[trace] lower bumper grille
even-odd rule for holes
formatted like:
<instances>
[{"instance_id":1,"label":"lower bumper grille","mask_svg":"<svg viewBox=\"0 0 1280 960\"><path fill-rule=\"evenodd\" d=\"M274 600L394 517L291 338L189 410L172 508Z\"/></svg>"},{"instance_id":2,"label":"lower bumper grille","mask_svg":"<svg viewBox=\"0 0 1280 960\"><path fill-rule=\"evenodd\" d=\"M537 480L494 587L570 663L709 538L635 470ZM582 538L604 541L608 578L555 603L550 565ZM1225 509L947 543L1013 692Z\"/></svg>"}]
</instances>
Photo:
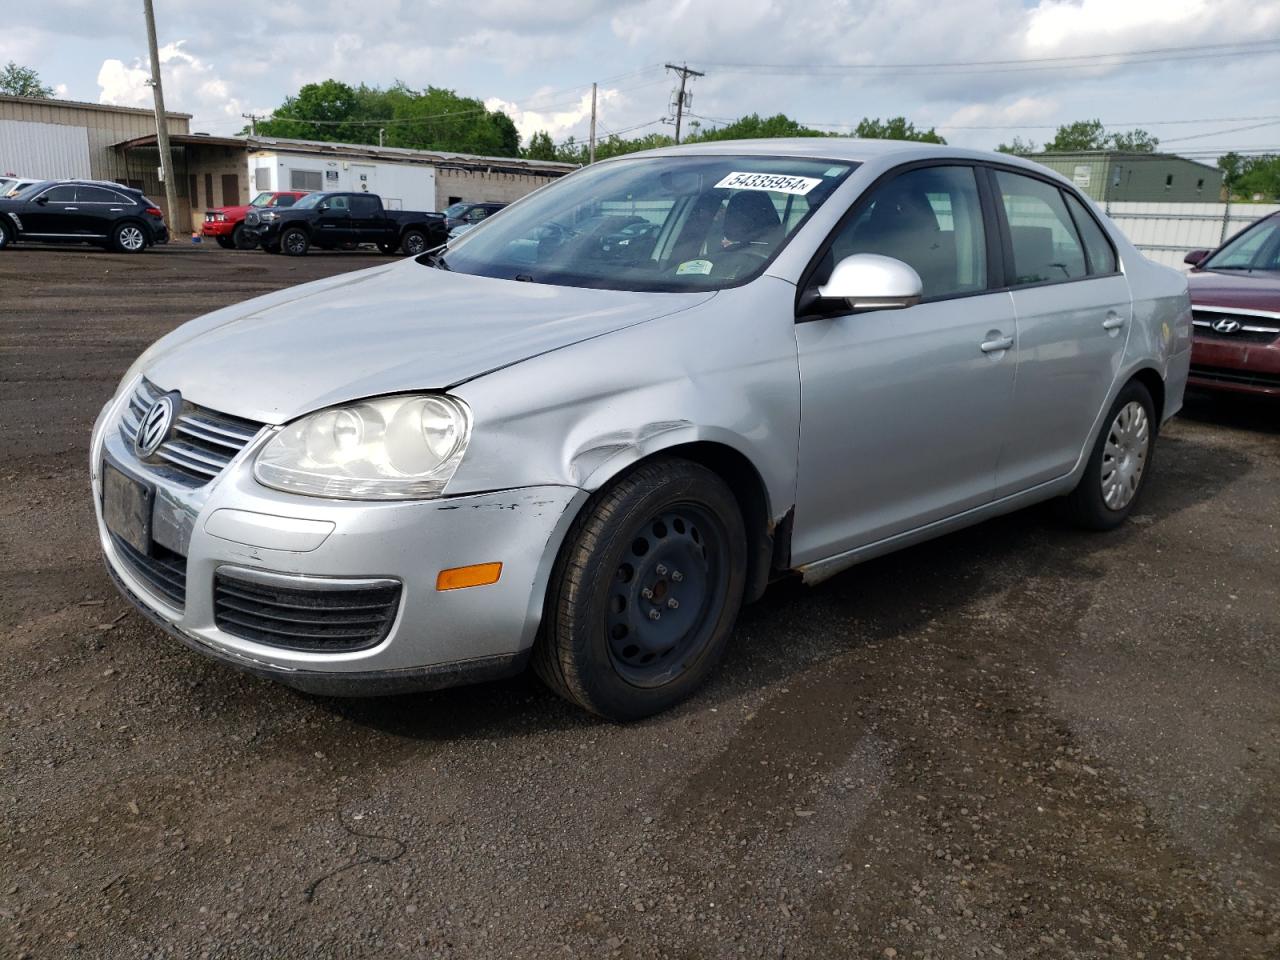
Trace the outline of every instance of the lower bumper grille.
<instances>
[{"instance_id":1,"label":"lower bumper grille","mask_svg":"<svg viewBox=\"0 0 1280 960\"><path fill-rule=\"evenodd\" d=\"M366 586L344 586L331 588L281 586L254 581L219 572L215 576L214 591L215 625L227 634L262 644L290 649L323 652L343 652L373 647L389 634L399 606L401 585L380 582Z\"/></svg>"},{"instance_id":2,"label":"lower bumper grille","mask_svg":"<svg viewBox=\"0 0 1280 960\"><path fill-rule=\"evenodd\" d=\"M1193 364L1190 370L1190 376L1195 379L1234 385L1276 389L1280 387L1280 374L1248 371L1240 369L1215 367Z\"/></svg>"},{"instance_id":3,"label":"lower bumper grille","mask_svg":"<svg viewBox=\"0 0 1280 960\"><path fill-rule=\"evenodd\" d=\"M134 575L144 582L150 590L175 608L182 609L185 604L186 580L186 558L153 542L150 555L144 554L119 537L112 535L111 539L117 555Z\"/></svg>"}]
</instances>

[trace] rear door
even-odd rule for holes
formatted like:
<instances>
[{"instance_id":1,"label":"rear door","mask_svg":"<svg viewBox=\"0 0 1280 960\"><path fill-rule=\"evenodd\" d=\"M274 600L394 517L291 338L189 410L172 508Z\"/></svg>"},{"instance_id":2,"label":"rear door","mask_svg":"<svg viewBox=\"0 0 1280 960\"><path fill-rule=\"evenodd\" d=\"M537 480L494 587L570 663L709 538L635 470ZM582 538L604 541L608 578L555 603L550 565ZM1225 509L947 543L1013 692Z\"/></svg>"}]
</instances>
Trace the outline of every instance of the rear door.
<instances>
[{"instance_id":1,"label":"rear door","mask_svg":"<svg viewBox=\"0 0 1280 960\"><path fill-rule=\"evenodd\" d=\"M1006 170L990 171L995 194L1018 329L1016 405L998 475L997 495L1010 494L1069 474L1089 442L1120 368L1133 312L1127 279L1118 270L1116 254L1095 216L1075 194L1054 180Z\"/></svg>"},{"instance_id":2,"label":"rear door","mask_svg":"<svg viewBox=\"0 0 1280 960\"><path fill-rule=\"evenodd\" d=\"M384 216L380 200L377 196L365 195L355 195L350 198L350 223L355 238L360 242L379 242L387 239L390 226Z\"/></svg>"},{"instance_id":3,"label":"rear door","mask_svg":"<svg viewBox=\"0 0 1280 960\"><path fill-rule=\"evenodd\" d=\"M127 214L133 212L139 212L133 202L122 195L108 188L82 184L77 186L76 199L87 235L97 238L105 238L110 236L116 222Z\"/></svg>"}]
</instances>

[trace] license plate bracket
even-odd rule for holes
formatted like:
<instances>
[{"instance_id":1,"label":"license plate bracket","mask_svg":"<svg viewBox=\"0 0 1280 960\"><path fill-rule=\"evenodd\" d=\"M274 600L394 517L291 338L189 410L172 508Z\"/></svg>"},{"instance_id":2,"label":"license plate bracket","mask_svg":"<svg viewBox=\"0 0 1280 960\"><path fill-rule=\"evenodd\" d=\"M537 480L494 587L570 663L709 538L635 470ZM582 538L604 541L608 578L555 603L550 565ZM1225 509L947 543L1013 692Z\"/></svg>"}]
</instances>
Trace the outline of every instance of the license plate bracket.
<instances>
[{"instance_id":1,"label":"license plate bracket","mask_svg":"<svg viewBox=\"0 0 1280 960\"><path fill-rule=\"evenodd\" d=\"M108 463L103 463L103 518L108 531L123 540L144 556L150 554L152 517L154 491L148 486L128 476Z\"/></svg>"}]
</instances>

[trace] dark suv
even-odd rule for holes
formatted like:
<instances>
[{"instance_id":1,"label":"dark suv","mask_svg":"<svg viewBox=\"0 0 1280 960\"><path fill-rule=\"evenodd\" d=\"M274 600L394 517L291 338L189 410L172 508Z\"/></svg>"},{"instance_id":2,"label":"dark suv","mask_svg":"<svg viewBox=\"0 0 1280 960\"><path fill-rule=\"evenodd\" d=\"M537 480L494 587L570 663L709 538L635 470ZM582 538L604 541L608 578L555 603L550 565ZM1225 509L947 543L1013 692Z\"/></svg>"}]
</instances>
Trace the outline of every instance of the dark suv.
<instances>
[{"instance_id":1,"label":"dark suv","mask_svg":"<svg viewBox=\"0 0 1280 960\"><path fill-rule=\"evenodd\" d=\"M50 181L36 183L14 197L0 200L0 250L15 241L62 243L92 243L124 253L140 253L153 244L168 242L168 233L161 210L139 190L116 184L91 181Z\"/></svg>"}]
</instances>

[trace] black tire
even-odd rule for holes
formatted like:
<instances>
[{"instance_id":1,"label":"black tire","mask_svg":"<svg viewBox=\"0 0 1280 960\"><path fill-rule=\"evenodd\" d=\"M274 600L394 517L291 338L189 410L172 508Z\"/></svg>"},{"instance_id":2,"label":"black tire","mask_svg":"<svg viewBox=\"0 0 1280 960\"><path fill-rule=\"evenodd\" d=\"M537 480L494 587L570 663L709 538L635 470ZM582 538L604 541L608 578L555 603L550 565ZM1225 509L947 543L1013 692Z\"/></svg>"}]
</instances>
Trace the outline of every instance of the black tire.
<instances>
[{"instance_id":1,"label":"black tire","mask_svg":"<svg viewBox=\"0 0 1280 960\"><path fill-rule=\"evenodd\" d=\"M429 247L427 238L423 231L416 229L409 229L402 235L400 245L403 252L406 256L416 256L425 252Z\"/></svg>"},{"instance_id":2,"label":"black tire","mask_svg":"<svg viewBox=\"0 0 1280 960\"><path fill-rule=\"evenodd\" d=\"M395 254L398 248L398 245L394 243L383 241L377 242L377 249L382 253L386 255L391 255Z\"/></svg>"},{"instance_id":3,"label":"black tire","mask_svg":"<svg viewBox=\"0 0 1280 960\"><path fill-rule=\"evenodd\" d=\"M112 230L110 242L110 249L120 253L136 254L145 251L147 245L146 232L143 226L133 221L125 221L116 225Z\"/></svg>"},{"instance_id":4,"label":"black tire","mask_svg":"<svg viewBox=\"0 0 1280 960\"><path fill-rule=\"evenodd\" d=\"M287 256L304 256L310 248L310 241L306 231L300 228L295 227L284 230L280 238L280 248Z\"/></svg>"},{"instance_id":5,"label":"black tire","mask_svg":"<svg viewBox=\"0 0 1280 960\"><path fill-rule=\"evenodd\" d=\"M662 458L644 463L592 497L570 528L552 571L542 625L532 659L538 675L558 694L592 712L615 721L631 721L665 710L692 694L707 678L722 654L742 602L745 586L746 532L735 496L720 477L701 465L675 458Z\"/></svg>"},{"instance_id":6,"label":"black tire","mask_svg":"<svg viewBox=\"0 0 1280 960\"><path fill-rule=\"evenodd\" d=\"M218 245L224 249L234 249L235 245L232 239L226 236L218 235L215 238Z\"/></svg>"},{"instance_id":7,"label":"black tire","mask_svg":"<svg viewBox=\"0 0 1280 960\"><path fill-rule=\"evenodd\" d=\"M244 223L239 223L233 229L230 240L232 248L239 250L252 250L258 246L258 242L256 238L251 238L248 234Z\"/></svg>"},{"instance_id":8,"label":"black tire","mask_svg":"<svg viewBox=\"0 0 1280 960\"><path fill-rule=\"evenodd\" d=\"M0 216L0 250L4 250L9 245L12 240L11 228L4 218Z\"/></svg>"},{"instance_id":9,"label":"black tire","mask_svg":"<svg viewBox=\"0 0 1280 960\"><path fill-rule=\"evenodd\" d=\"M1102 531L1114 529L1125 521L1139 502L1151 470L1159 423L1150 393L1142 383L1135 380L1125 385L1107 413L1085 470L1078 485L1063 501L1066 518L1082 528ZM1104 476L1114 479L1104 494ZM1110 491L1115 491L1115 498L1111 500Z\"/></svg>"}]
</instances>

